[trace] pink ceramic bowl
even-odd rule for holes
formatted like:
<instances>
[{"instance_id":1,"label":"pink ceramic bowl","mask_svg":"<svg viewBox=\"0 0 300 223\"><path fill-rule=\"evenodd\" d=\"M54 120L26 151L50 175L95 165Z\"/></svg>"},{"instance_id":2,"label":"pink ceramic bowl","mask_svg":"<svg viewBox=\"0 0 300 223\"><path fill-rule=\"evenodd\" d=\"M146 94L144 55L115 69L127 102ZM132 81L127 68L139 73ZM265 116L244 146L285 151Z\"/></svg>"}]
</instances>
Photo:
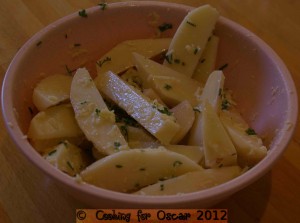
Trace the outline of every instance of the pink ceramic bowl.
<instances>
[{"instance_id":1,"label":"pink ceramic bowl","mask_svg":"<svg viewBox=\"0 0 300 223\"><path fill-rule=\"evenodd\" d=\"M81 58L71 57L70 46L79 43L83 49L82 53L85 59L91 61L90 69L94 70L94 61L119 42L127 39L148 38L154 37L157 32L157 25L164 23L172 23L173 28L162 33L164 37L173 35L177 27L183 18L192 7L168 3L142 1L138 2L109 4L105 11L98 6L86 10L88 17L84 18L75 13L61 19L45 28L33 36L19 51L9 66L3 83L2 100L3 115L9 134L20 150L31 162L77 198L94 207L111 208L131 207L142 208L149 207L156 208L160 207L175 208L190 207L199 208L208 207L224 199L255 181L268 172L284 151L292 135L297 116L297 96L294 84L289 72L279 57L275 54L273 50L254 34L234 22L222 17L218 21L215 32L221 38L217 66L227 63L228 67L224 70L226 77L226 85L234 92L234 96L245 118L265 140L265 144L270 148L267 157L247 172L234 180L206 190L178 196L148 197L119 193L76 182L70 177L54 168L38 154L25 138L31 117L28 107L33 105L31 99L33 87L41 77L41 73L47 75L66 72L66 67L73 69L79 67L82 62ZM154 27L151 22L157 22Z\"/></svg>"}]
</instances>

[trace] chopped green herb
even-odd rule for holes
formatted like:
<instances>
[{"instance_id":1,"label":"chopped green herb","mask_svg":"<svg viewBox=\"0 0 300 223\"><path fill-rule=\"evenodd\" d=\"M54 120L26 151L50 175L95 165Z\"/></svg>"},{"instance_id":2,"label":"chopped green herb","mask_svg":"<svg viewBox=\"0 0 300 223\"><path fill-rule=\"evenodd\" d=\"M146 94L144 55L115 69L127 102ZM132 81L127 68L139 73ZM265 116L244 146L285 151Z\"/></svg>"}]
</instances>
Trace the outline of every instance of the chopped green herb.
<instances>
[{"instance_id":1,"label":"chopped green herb","mask_svg":"<svg viewBox=\"0 0 300 223\"><path fill-rule=\"evenodd\" d=\"M256 135L256 133L254 129L250 128L248 128L245 132L249 135Z\"/></svg>"},{"instance_id":2,"label":"chopped green herb","mask_svg":"<svg viewBox=\"0 0 300 223\"><path fill-rule=\"evenodd\" d=\"M168 90L172 89L172 86L168 84L165 84L164 87L167 91Z\"/></svg>"},{"instance_id":3,"label":"chopped green herb","mask_svg":"<svg viewBox=\"0 0 300 223\"><path fill-rule=\"evenodd\" d=\"M186 23L194 27L196 27L196 24L193 23L189 21L186 22Z\"/></svg>"},{"instance_id":4,"label":"chopped green herb","mask_svg":"<svg viewBox=\"0 0 300 223\"><path fill-rule=\"evenodd\" d=\"M101 110L97 108L95 110L96 115L99 116L101 112Z\"/></svg>"},{"instance_id":5,"label":"chopped green herb","mask_svg":"<svg viewBox=\"0 0 300 223\"><path fill-rule=\"evenodd\" d=\"M173 167L177 167L183 164L182 163L182 162L177 160L177 162L176 160L173 164Z\"/></svg>"},{"instance_id":6,"label":"chopped green herb","mask_svg":"<svg viewBox=\"0 0 300 223\"><path fill-rule=\"evenodd\" d=\"M225 98L222 102L221 107L222 110L228 110L230 106L230 102L226 99Z\"/></svg>"},{"instance_id":7,"label":"chopped green herb","mask_svg":"<svg viewBox=\"0 0 300 223\"><path fill-rule=\"evenodd\" d=\"M116 168L122 168L123 166L119 164L115 165Z\"/></svg>"},{"instance_id":8,"label":"chopped green herb","mask_svg":"<svg viewBox=\"0 0 300 223\"><path fill-rule=\"evenodd\" d=\"M75 42L74 47L78 47L82 45L80 43L76 43Z\"/></svg>"},{"instance_id":9,"label":"chopped green herb","mask_svg":"<svg viewBox=\"0 0 300 223\"><path fill-rule=\"evenodd\" d=\"M143 168L138 169L141 171L145 171L147 169Z\"/></svg>"},{"instance_id":10,"label":"chopped green herb","mask_svg":"<svg viewBox=\"0 0 300 223\"><path fill-rule=\"evenodd\" d=\"M172 29L173 27L171 23L163 23L163 24L158 26L158 29L161 31L159 32L163 32L169 29Z\"/></svg>"},{"instance_id":11,"label":"chopped green herb","mask_svg":"<svg viewBox=\"0 0 300 223\"><path fill-rule=\"evenodd\" d=\"M69 68L66 64L65 66L66 70L69 75L73 75L71 74L76 71L75 69L73 70L69 69Z\"/></svg>"},{"instance_id":12,"label":"chopped green herb","mask_svg":"<svg viewBox=\"0 0 300 223\"><path fill-rule=\"evenodd\" d=\"M168 115L172 115L172 111L171 113L167 107L163 107L163 109L161 109L157 108L158 111L164 114Z\"/></svg>"},{"instance_id":13,"label":"chopped green herb","mask_svg":"<svg viewBox=\"0 0 300 223\"><path fill-rule=\"evenodd\" d=\"M169 53L165 55L165 58L168 63L171 64L173 63L173 57L172 53Z\"/></svg>"},{"instance_id":14,"label":"chopped green herb","mask_svg":"<svg viewBox=\"0 0 300 223\"><path fill-rule=\"evenodd\" d=\"M87 101L84 101L80 103L82 105L87 104Z\"/></svg>"},{"instance_id":15,"label":"chopped green herb","mask_svg":"<svg viewBox=\"0 0 300 223\"><path fill-rule=\"evenodd\" d=\"M194 111L200 113L202 112L197 108L193 108Z\"/></svg>"},{"instance_id":16,"label":"chopped green herb","mask_svg":"<svg viewBox=\"0 0 300 223\"><path fill-rule=\"evenodd\" d=\"M68 145L67 141L63 140L65 141L60 141L59 144L63 144L66 148Z\"/></svg>"},{"instance_id":17,"label":"chopped green herb","mask_svg":"<svg viewBox=\"0 0 300 223\"><path fill-rule=\"evenodd\" d=\"M180 62L180 59L174 59L174 61L176 64L180 64L181 60Z\"/></svg>"},{"instance_id":18,"label":"chopped green herb","mask_svg":"<svg viewBox=\"0 0 300 223\"><path fill-rule=\"evenodd\" d=\"M42 43L42 41L38 41L40 42L37 42L36 46L40 46Z\"/></svg>"},{"instance_id":19,"label":"chopped green herb","mask_svg":"<svg viewBox=\"0 0 300 223\"><path fill-rule=\"evenodd\" d=\"M222 88L219 88L219 94L218 94L221 98L222 96Z\"/></svg>"},{"instance_id":20,"label":"chopped green herb","mask_svg":"<svg viewBox=\"0 0 300 223\"><path fill-rule=\"evenodd\" d=\"M68 34L65 34L65 39L69 38L68 37Z\"/></svg>"},{"instance_id":21,"label":"chopped green herb","mask_svg":"<svg viewBox=\"0 0 300 223\"><path fill-rule=\"evenodd\" d=\"M109 61L111 61L111 57L108 57L104 58L101 62L101 60L96 62L96 64L100 67L102 67L103 64Z\"/></svg>"},{"instance_id":22,"label":"chopped green herb","mask_svg":"<svg viewBox=\"0 0 300 223\"><path fill-rule=\"evenodd\" d=\"M224 70L228 65L228 63L227 63L223 65L216 70Z\"/></svg>"},{"instance_id":23,"label":"chopped green herb","mask_svg":"<svg viewBox=\"0 0 300 223\"><path fill-rule=\"evenodd\" d=\"M107 3L102 3L98 4L102 10L105 10L107 7Z\"/></svg>"},{"instance_id":24,"label":"chopped green herb","mask_svg":"<svg viewBox=\"0 0 300 223\"><path fill-rule=\"evenodd\" d=\"M74 171L74 167L72 165L69 161L67 161L67 165L68 165L70 169Z\"/></svg>"},{"instance_id":25,"label":"chopped green herb","mask_svg":"<svg viewBox=\"0 0 300 223\"><path fill-rule=\"evenodd\" d=\"M120 150L119 149L121 145L121 143L119 142L114 142L114 146L116 150Z\"/></svg>"},{"instance_id":26,"label":"chopped green herb","mask_svg":"<svg viewBox=\"0 0 300 223\"><path fill-rule=\"evenodd\" d=\"M78 12L79 16L86 18L88 16L85 9L82 9L82 10Z\"/></svg>"},{"instance_id":27,"label":"chopped green herb","mask_svg":"<svg viewBox=\"0 0 300 223\"><path fill-rule=\"evenodd\" d=\"M204 57L200 62L200 63L204 63L206 59Z\"/></svg>"},{"instance_id":28,"label":"chopped green herb","mask_svg":"<svg viewBox=\"0 0 300 223\"><path fill-rule=\"evenodd\" d=\"M56 149L51 151L48 153L48 156L50 156L54 154L54 152L55 154L57 150Z\"/></svg>"},{"instance_id":29,"label":"chopped green herb","mask_svg":"<svg viewBox=\"0 0 300 223\"><path fill-rule=\"evenodd\" d=\"M128 140L128 130L126 125L124 125L120 126L120 128L121 132L127 142Z\"/></svg>"},{"instance_id":30,"label":"chopped green herb","mask_svg":"<svg viewBox=\"0 0 300 223\"><path fill-rule=\"evenodd\" d=\"M164 189L164 184L160 184L160 191L163 191Z\"/></svg>"},{"instance_id":31,"label":"chopped green herb","mask_svg":"<svg viewBox=\"0 0 300 223\"><path fill-rule=\"evenodd\" d=\"M197 46L194 50L194 54L196 55L200 50L199 46L198 48Z\"/></svg>"}]
</instances>

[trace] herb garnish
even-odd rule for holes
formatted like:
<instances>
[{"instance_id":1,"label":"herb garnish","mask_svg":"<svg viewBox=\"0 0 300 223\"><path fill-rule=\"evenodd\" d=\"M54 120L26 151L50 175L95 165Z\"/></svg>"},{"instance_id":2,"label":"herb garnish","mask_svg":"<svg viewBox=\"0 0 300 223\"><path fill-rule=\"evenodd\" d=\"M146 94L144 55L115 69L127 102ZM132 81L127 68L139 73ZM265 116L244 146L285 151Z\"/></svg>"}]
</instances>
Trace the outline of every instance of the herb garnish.
<instances>
[{"instance_id":1,"label":"herb garnish","mask_svg":"<svg viewBox=\"0 0 300 223\"><path fill-rule=\"evenodd\" d=\"M114 142L114 146L116 150L120 150L119 149L121 145L121 143L119 142Z\"/></svg>"},{"instance_id":2,"label":"herb garnish","mask_svg":"<svg viewBox=\"0 0 300 223\"><path fill-rule=\"evenodd\" d=\"M245 132L249 135L256 135L256 133L254 129L250 128L248 128Z\"/></svg>"},{"instance_id":3,"label":"herb garnish","mask_svg":"<svg viewBox=\"0 0 300 223\"><path fill-rule=\"evenodd\" d=\"M68 145L69 144L65 141L60 141L59 144L63 144L66 148Z\"/></svg>"},{"instance_id":4,"label":"herb garnish","mask_svg":"<svg viewBox=\"0 0 300 223\"><path fill-rule=\"evenodd\" d=\"M74 171L74 167L72 165L69 161L67 161L67 165L68 165L70 169Z\"/></svg>"},{"instance_id":5,"label":"herb garnish","mask_svg":"<svg viewBox=\"0 0 300 223\"><path fill-rule=\"evenodd\" d=\"M74 47L78 47L82 45L80 43L76 43L75 42Z\"/></svg>"},{"instance_id":6,"label":"herb garnish","mask_svg":"<svg viewBox=\"0 0 300 223\"><path fill-rule=\"evenodd\" d=\"M168 63L171 64L173 63L173 57L172 53L169 53L165 55L165 58Z\"/></svg>"},{"instance_id":7,"label":"herb garnish","mask_svg":"<svg viewBox=\"0 0 300 223\"><path fill-rule=\"evenodd\" d=\"M196 27L196 24L189 21L186 22L186 23L194 27Z\"/></svg>"},{"instance_id":8,"label":"herb garnish","mask_svg":"<svg viewBox=\"0 0 300 223\"><path fill-rule=\"evenodd\" d=\"M123 166L119 164L115 165L116 168L122 168Z\"/></svg>"},{"instance_id":9,"label":"herb garnish","mask_svg":"<svg viewBox=\"0 0 300 223\"><path fill-rule=\"evenodd\" d=\"M101 111L100 109L96 108L95 111L96 115L99 116Z\"/></svg>"},{"instance_id":10,"label":"herb garnish","mask_svg":"<svg viewBox=\"0 0 300 223\"><path fill-rule=\"evenodd\" d=\"M177 160L177 162L176 160L173 164L173 167L177 167L183 164L182 163L182 162Z\"/></svg>"},{"instance_id":11,"label":"herb garnish","mask_svg":"<svg viewBox=\"0 0 300 223\"><path fill-rule=\"evenodd\" d=\"M228 65L228 63L227 63L223 65L216 70L224 70Z\"/></svg>"},{"instance_id":12,"label":"herb garnish","mask_svg":"<svg viewBox=\"0 0 300 223\"><path fill-rule=\"evenodd\" d=\"M126 125L124 125L120 126L120 128L121 132L127 142L128 140L128 130Z\"/></svg>"},{"instance_id":13,"label":"herb garnish","mask_svg":"<svg viewBox=\"0 0 300 223\"><path fill-rule=\"evenodd\" d=\"M206 59L204 57L200 62L200 63L204 63Z\"/></svg>"},{"instance_id":14,"label":"herb garnish","mask_svg":"<svg viewBox=\"0 0 300 223\"><path fill-rule=\"evenodd\" d=\"M138 169L141 171L145 171L147 169L143 168Z\"/></svg>"},{"instance_id":15,"label":"herb garnish","mask_svg":"<svg viewBox=\"0 0 300 223\"><path fill-rule=\"evenodd\" d=\"M66 64L65 66L66 70L69 75L73 75L71 74L77 70L75 69L73 70L69 69L69 68Z\"/></svg>"},{"instance_id":16,"label":"herb garnish","mask_svg":"<svg viewBox=\"0 0 300 223\"><path fill-rule=\"evenodd\" d=\"M228 109L230 106L230 102L226 99L225 98L222 102L221 107L222 110L228 110Z\"/></svg>"},{"instance_id":17,"label":"herb garnish","mask_svg":"<svg viewBox=\"0 0 300 223\"><path fill-rule=\"evenodd\" d=\"M173 27L174 26L170 23L164 23L160 25L159 24L158 29L161 31L159 32L163 32L169 29L172 29Z\"/></svg>"},{"instance_id":18,"label":"herb garnish","mask_svg":"<svg viewBox=\"0 0 300 223\"><path fill-rule=\"evenodd\" d=\"M168 90L172 89L172 86L168 84L165 84L164 87L167 91Z\"/></svg>"},{"instance_id":19,"label":"herb garnish","mask_svg":"<svg viewBox=\"0 0 300 223\"><path fill-rule=\"evenodd\" d=\"M78 12L79 16L86 18L88 16L85 9L82 9L82 10Z\"/></svg>"},{"instance_id":20,"label":"herb garnish","mask_svg":"<svg viewBox=\"0 0 300 223\"><path fill-rule=\"evenodd\" d=\"M163 107L163 109L161 109L157 108L158 111L162 113L170 116L171 114L172 116L172 111L171 113L167 107Z\"/></svg>"},{"instance_id":21,"label":"herb garnish","mask_svg":"<svg viewBox=\"0 0 300 223\"><path fill-rule=\"evenodd\" d=\"M202 112L197 108L193 108L194 111L200 113Z\"/></svg>"},{"instance_id":22,"label":"herb garnish","mask_svg":"<svg viewBox=\"0 0 300 223\"><path fill-rule=\"evenodd\" d=\"M164 184L160 184L160 191L163 191L164 189Z\"/></svg>"},{"instance_id":23,"label":"herb garnish","mask_svg":"<svg viewBox=\"0 0 300 223\"><path fill-rule=\"evenodd\" d=\"M100 3L98 4L102 10L105 10L107 7L107 3Z\"/></svg>"},{"instance_id":24,"label":"herb garnish","mask_svg":"<svg viewBox=\"0 0 300 223\"><path fill-rule=\"evenodd\" d=\"M96 62L96 63L99 67L103 67L101 66L106 62L111 61L111 57L108 57L104 58L101 62L101 60Z\"/></svg>"},{"instance_id":25,"label":"herb garnish","mask_svg":"<svg viewBox=\"0 0 300 223\"><path fill-rule=\"evenodd\" d=\"M54 152L55 154L57 150L56 149L51 151L48 153L48 156L50 156L54 154Z\"/></svg>"},{"instance_id":26,"label":"herb garnish","mask_svg":"<svg viewBox=\"0 0 300 223\"><path fill-rule=\"evenodd\" d=\"M42 43L42 41L38 41L40 42L37 42L36 46L40 46Z\"/></svg>"}]
</instances>

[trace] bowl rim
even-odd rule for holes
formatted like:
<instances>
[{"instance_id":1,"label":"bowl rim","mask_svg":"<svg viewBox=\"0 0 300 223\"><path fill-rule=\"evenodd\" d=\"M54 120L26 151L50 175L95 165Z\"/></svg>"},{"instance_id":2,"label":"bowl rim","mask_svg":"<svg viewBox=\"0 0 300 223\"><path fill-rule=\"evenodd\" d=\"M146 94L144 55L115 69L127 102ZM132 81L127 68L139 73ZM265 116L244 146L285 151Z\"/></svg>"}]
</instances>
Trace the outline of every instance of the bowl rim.
<instances>
[{"instance_id":1,"label":"bowl rim","mask_svg":"<svg viewBox=\"0 0 300 223\"><path fill-rule=\"evenodd\" d=\"M78 16L78 12L74 12L48 25L31 37L21 48L16 54L10 64L7 70L2 84L1 101L2 113L5 127L14 143L25 156L48 176L65 185L74 189L78 192L88 194L96 197L100 197L119 202L132 203L139 205L164 205L174 203L200 202L208 199L217 197L228 196L242 189L267 173L285 150L294 132L298 114L298 102L296 89L292 77L284 63L276 53L261 39L253 33L235 22L221 16L217 22L225 25L247 37L266 52L272 60L276 61L277 67L285 77L285 84L293 93L289 97L288 107L293 108L288 110L287 119L294 124L289 130L289 126L284 127L285 133L280 135L276 143L275 148L268 152L268 159L264 159L252 168L240 176L230 181L214 187L199 191L180 195L156 196L146 196L127 194L113 191L101 188L85 183L78 183L72 178L58 170L43 159L41 155L37 153L28 141L17 124L18 123L14 113L14 108L12 103L13 81L16 71L15 64L22 60L22 56L44 35L50 30L57 26L74 19ZM109 3L109 10L127 7L168 7L189 11L195 7L175 3L148 1L131 1L125 2ZM99 10L98 5L90 8L86 9L87 13L94 13Z\"/></svg>"}]
</instances>

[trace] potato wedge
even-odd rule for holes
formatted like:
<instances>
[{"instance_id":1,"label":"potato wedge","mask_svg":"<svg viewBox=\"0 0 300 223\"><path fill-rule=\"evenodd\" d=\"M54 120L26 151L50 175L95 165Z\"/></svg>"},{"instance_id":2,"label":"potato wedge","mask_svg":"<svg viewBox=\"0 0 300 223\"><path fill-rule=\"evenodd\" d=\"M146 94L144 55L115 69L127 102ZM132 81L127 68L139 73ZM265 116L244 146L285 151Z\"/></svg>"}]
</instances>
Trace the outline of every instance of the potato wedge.
<instances>
[{"instance_id":1,"label":"potato wedge","mask_svg":"<svg viewBox=\"0 0 300 223\"><path fill-rule=\"evenodd\" d=\"M113 154L95 162L84 170L80 175L83 181L94 185L103 188L121 192L128 192L136 190L147 185L155 183L161 179L167 179L172 177L181 175L188 172L200 170L203 168L185 156L174 152L169 151L164 148L159 148L157 149L134 149Z\"/></svg>"},{"instance_id":2,"label":"potato wedge","mask_svg":"<svg viewBox=\"0 0 300 223\"><path fill-rule=\"evenodd\" d=\"M43 111L49 107L53 106L65 101L69 100L70 93L70 89L72 78L71 76L56 74L57 75L52 75L45 78L40 81L34 89L33 94L33 103L39 111Z\"/></svg>"},{"instance_id":3,"label":"potato wedge","mask_svg":"<svg viewBox=\"0 0 300 223\"><path fill-rule=\"evenodd\" d=\"M111 154L117 152L121 150L128 149L128 145L122 134L117 126L115 122L115 116L113 112L109 111L103 99L86 69L80 67L76 72L73 78L71 88L70 98L73 108L75 112L75 117L77 121L79 126L84 133L87 139L91 141L96 149L105 154Z\"/></svg>"},{"instance_id":4,"label":"potato wedge","mask_svg":"<svg viewBox=\"0 0 300 223\"><path fill-rule=\"evenodd\" d=\"M188 13L188 14L181 23L171 41L170 46L166 55L166 60L164 61L164 65L190 77L191 77L194 72L200 58L208 40L211 35L217 21L219 14L217 10L209 5L203 5L203 6L196 8Z\"/></svg>"},{"instance_id":5,"label":"potato wedge","mask_svg":"<svg viewBox=\"0 0 300 223\"><path fill-rule=\"evenodd\" d=\"M73 107L69 104L60 105L51 107L45 110L40 112L34 116L30 123L27 135L30 140L37 151L42 152L49 147L53 146L63 139L77 139L82 140L83 134L76 121L74 115Z\"/></svg>"},{"instance_id":6,"label":"potato wedge","mask_svg":"<svg viewBox=\"0 0 300 223\"><path fill-rule=\"evenodd\" d=\"M199 61L197 66L196 66L194 74L193 73L192 78L200 82L201 83L206 83L206 82L208 78L211 73L215 69L215 65L217 56L219 37L212 35L207 43L202 55Z\"/></svg>"},{"instance_id":7,"label":"potato wedge","mask_svg":"<svg viewBox=\"0 0 300 223\"><path fill-rule=\"evenodd\" d=\"M192 106L196 106L199 102L200 92L201 94L202 87L200 83L186 76L160 64L148 59L143 56L136 53L133 53L135 64L138 70L140 75L142 76L143 84L144 88L151 87L169 107L174 107L179 103L184 100L188 100Z\"/></svg>"},{"instance_id":8,"label":"potato wedge","mask_svg":"<svg viewBox=\"0 0 300 223\"><path fill-rule=\"evenodd\" d=\"M179 131L180 127L175 121L175 118L171 114L167 108L157 104L158 103L154 104L150 99L146 97L139 91L130 86L119 77L112 72L108 72L97 76L96 81L97 87L109 98L113 101L120 107L125 110L128 114L141 124L141 125L161 142L164 144L169 144L177 132Z\"/></svg>"},{"instance_id":9,"label":"potato wedge","mask_svg":"<svg viewBox=\"0 0 300 223\"><path fill-rule=\"evenodd\" d=\"M45 159L51 164L63 172L71 176L76 176L74 175L78 174L84 169L91 163L91 160L85 152L80 148L74 145L73 145L66 140L60 143L52 149L46 154L44 156Z\"/></svg>"},{"instance_id":10,"label":"potato wedge","mask_svg":"<svg viewBox=\"0 0 300 223\"><path fill-rule=\"evenodd\" d=\"M133 193L140 195L172 195L188 193L194 192L213 187L226 182L240 175L241 173L241 168L237 166L233 166L231 167L227 167L212 169L205 169L198 171L190 172L180 176L174 178L159 182L155 184L145 187L138 191Z\"/></svg>"},{"instance_id":11,"label":"potato wedge","mask_svg":"<svg viewBox=\"0 0 300 223\"><path fill-rule=\"evenodd\" d=\"M241 122L235 122L236 116L240 116L239 120L243 118L236 112L232 112L231 110L225 110L220 113L220 119L232 140L235 146L237 152L238 160L239 165L244 166L253 166L263 159L267 154L267 148L264 146L262 141L252 128L251 129L246 123L246 125Z\"/></svg>"},{"instance_id":12,"label":"potato wedge","mask_svg":"<svg viewBox=\"0 0 300 223\"><path fill-rule=\"evenodd\" d=\"M195 120L189 134L188 139L188 144L190 145L194 145L203 146L203 142L202 123L202 116L201 112L203 111L203 103L204 101L208 101L212 106L214 110L218 114L220 109L221 99L222 99L220 94L223 90L224 82L225 77L222 71L213 71L209 76L203 89L203 91L201 97L200 96L201 101L195 109L196 113L195 114Z\"/></svg>"},{"instance_id":13,"label":"potato wedge","mask_svg":"<svg viewBox=\"0 0 300 223\"><path fill-rule=\"evenodd\" d=\"M168 49L171 39L169 38L161 38L159 39L146 39L128 40L121 43L117 45L104 55L97 61L98 66L97 67L97 73L99 74L104 73L108 71L111 71L117 74L129 68L134 66L134 64L131 56L134 51L141 54L148 58L155 56L159 54Z\"/></svg>"},{"instance_id":14,"label":"potato wedge","mask_svg":"<svg viewBox=\"0 0 300 223\"><path fill-rule=\"evenodd\" d=\"M186 99L185 101L183 101L176 106L169 110L174 114L174 115L178 124L179 124L181 128L173 138L171 142L172 144L176 144L182 140L186 135L189 131L193 124L195 119L195 113L192 106L191 105Z\"/></svg>"},{"instance_id":15,"label":"potato wedge","mask_svg":"<svg viewBox=\"0 0 300 223\"><path fill-rule=\"evenodd\" d=\"M227 132L223 126L217 114L212 107L209 102L205 101L204 103L202 128L203 138L203 146L205 158L205 166L209 168L213 168L225 166L230 166L237 165L237 152Z\"/></svg>"}]
</instances>

